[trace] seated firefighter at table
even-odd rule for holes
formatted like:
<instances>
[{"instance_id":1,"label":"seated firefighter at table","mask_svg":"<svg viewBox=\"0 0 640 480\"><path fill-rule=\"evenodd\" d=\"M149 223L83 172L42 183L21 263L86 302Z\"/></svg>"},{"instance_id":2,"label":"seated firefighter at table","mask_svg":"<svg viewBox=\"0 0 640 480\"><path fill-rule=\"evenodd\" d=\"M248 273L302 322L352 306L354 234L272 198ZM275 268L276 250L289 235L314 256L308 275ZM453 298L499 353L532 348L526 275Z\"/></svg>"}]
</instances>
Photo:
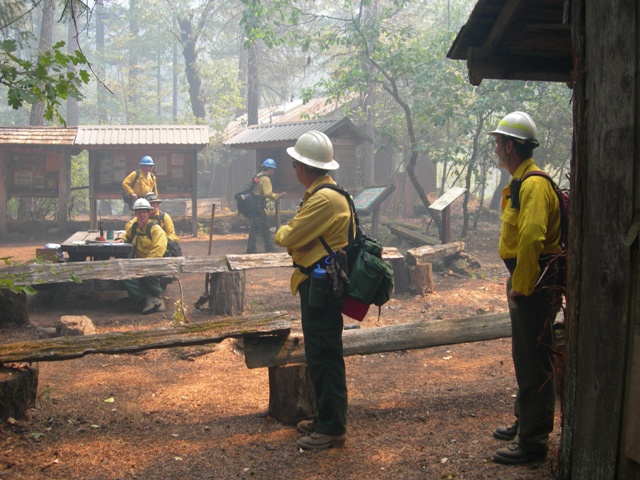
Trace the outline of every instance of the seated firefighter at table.
<instances>
[{"instance_id":1,"label":"seated firefighter at table","mask_svg":"<svg viewBox=\"0 0 640 480\"><path fill-rule=\"evenodd\" d=\"M150 221L149 217L154 210L146 199L140 198L134 203L132 209L136 219L127 226L125 234L122 240L133 244L133 258L146 258L163 257L167 247L167 236L164 231L156 222ZM142 313L151 313L155 311L165 311L164 300L161 298L162 290L160 279L154 276L140 278L122 280L132 300L137 303L144 304Z\"/></svg>"},{"instance_id":2,"label":"seated firefighter at table","mask_svg":"<svg viewBox=\"0 0 640 480\"><path fill-rule=\"evenodd\" d=\"M160 210L160 205L161 201L156 193L150 192L145 195L145 199L149 202L153 210L150 216L150 220L157 222L166 233L168 240L167 252L165 256L177 257L182 256L182 251L179 243L179 238L175 232L175 227L171 216L167 213Z\"/></svg>"}]
</instances>

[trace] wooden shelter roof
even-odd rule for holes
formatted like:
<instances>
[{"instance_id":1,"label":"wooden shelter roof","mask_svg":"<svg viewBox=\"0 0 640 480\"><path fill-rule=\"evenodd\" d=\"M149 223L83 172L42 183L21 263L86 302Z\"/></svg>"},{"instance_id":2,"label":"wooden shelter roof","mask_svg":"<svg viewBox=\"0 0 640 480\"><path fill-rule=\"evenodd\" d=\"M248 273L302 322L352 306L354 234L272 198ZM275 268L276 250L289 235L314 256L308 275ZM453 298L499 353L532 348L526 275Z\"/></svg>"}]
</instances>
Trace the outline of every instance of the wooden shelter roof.
<instances>
[{"instance_id":1,"label":"wooden shelter roof","mask_svg":"<svg viewBox=\"0 0 640 480\"><path fill-rule=\"evenodd\" d=\"M461 29L447 54L448 59L467 60L470 84L479 85L483 79L529 80L567 82L571 81L572 56L571 29L567 13L569 0L478 0L467 22Z\"/></svg>"},{"instance_id":2,"label":"wooden shelter roof","mask_svg":"<svg viewBox=\"0 0 640 480\"><path fill-rule=\"evenodd\" d=\"M318 130L330 136L335 135L339 130L341 137L349 137L362 142L366 141L371 142L372 140L362 131L347 117L337 119L329 119L313 120L285 123L279 123L249 126L224 143L228 146L242 148L257 148L261 145L267 144L271 146L278 144L290 144L295 141L303 134L312 130Z\"/></svg>"},{"instance_id":3,"label":"wooden shelter roof","mask_svg":"<svg viewBox=\"0 0 640 480\"><path fill-rule=\"evenodd\" d=\"M209 132L207 126L193 125L95 125L93 126L77 126L78 132L74 143L79 146L107 146L140 145L191 145L205 147L209 142Z\"/></svg>"},{"instance_id":4,"label":"wooden shelter roof","mask_svg":"<svg viewBox=\"0 0 640 480\"><path fill-rule=\"evenodd\" d=\"M66 145L73 146L77 131L77 127L48 127L40 126L26 127L0 127L0 145Z\"/></svg>"}]
</instances>

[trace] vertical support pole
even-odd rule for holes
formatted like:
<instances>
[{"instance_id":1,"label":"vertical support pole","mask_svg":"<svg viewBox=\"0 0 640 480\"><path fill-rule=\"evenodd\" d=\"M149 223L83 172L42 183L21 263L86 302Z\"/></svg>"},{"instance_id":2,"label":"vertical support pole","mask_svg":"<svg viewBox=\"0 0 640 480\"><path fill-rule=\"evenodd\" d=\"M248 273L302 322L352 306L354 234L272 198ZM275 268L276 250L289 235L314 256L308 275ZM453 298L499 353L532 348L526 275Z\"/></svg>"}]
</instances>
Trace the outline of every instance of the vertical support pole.
<instances>
[{"instance_id":1,"label":"vertical support pole","mask_svg":"<svg viewBox=\"0 0 640 480\"><path fill-rule=\"evenodd\" d=\"M373 238L377 238L378 225L379 221L379 208L377 208L373 211L372 216L372 227L371 234Z\"/></svg>"},{"instance_id":2,"label":"vertical support pole","mask_svg":"<svg viewBox=\"0 0 640 480\"><path fill-rule=\"evenodd\" d=\"M442 214L442 221L443 225L442 232L442 236L441 240L443 244L449 243L451 239L450 226L451 228L450 209L449 205L443 209Z\"/></svg>"},{"instance_id":3,"label":"vertical support pole","mask_svg":"<svg viewBox=\"0 0 640 480\"><path fill-rule=\"evenodd\" d=\"M193 237L197 237L198 231L198 216L197 212L198 208L197 195L198 162L197 161L197 150L193 149L191 157L192 167L192 177L191 181L192 193L192 233Z\"/></svg>"},{"instance_id":4,"label":"vertical support pole","mask_svg":"<svg viewBox=\"0 0 640 480\"><path fill-rule=\"evenodd\" d=\"M8 222L7 217L8 209L7 205L9 196L8 191L8 184L9 186L7 171L8 173L8 158L9 154L5 152L0 152L0 239L6 236L8 232Z\"/></svg>"}]
</instances>

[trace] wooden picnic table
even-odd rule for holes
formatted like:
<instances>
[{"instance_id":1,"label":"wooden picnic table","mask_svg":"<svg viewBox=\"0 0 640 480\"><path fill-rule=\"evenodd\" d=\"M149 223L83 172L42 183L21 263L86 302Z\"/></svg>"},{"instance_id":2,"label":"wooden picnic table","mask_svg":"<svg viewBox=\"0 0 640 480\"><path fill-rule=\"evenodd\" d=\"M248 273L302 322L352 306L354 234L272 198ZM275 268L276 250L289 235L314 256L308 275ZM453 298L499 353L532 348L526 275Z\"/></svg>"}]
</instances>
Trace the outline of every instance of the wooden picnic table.
<instances>
[{"instance_id":1,"label":"wooden picnic table","mask_svg":"<svg viewBox=\"0 0 640 480\"><path fill-rule=\"evenodd\" d=\"M114 231L114 240L109 240L99 241L99 233L96 229L95 230L79 231L75 233L60 245L60 250L67 253L71 262L85 261L88 257L92 260L107 260L111 258L132 258L133 246L131 243L115 243L116 239L120 238L124 235L124 231Z\"/></svg>"}]
</instances>

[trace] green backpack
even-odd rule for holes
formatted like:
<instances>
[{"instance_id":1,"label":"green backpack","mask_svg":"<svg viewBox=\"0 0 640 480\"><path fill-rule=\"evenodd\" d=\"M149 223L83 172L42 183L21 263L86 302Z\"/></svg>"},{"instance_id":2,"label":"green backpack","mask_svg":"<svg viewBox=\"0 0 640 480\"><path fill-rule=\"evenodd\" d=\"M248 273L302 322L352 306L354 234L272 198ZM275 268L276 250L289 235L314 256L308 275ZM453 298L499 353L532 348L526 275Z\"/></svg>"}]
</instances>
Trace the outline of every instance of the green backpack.
<instances>
[{"instance_id":1,"label":"green backpack","mask_svg":"<svg viewBox=\"0 0 640 480\"><path fill-rule=\"evenodd\" d=\"M350 222L349 233L349 243L344 249L347 259L346 265L348 281L344 289L344 295L367 305L373 304L381 308L392 296L394 287L393 268L382 259L382 246L376 241L367 236L362 232L354 203L349 193L341 187L331 184L326 184L318 187L310 194L312 195L322 188L329 188L339 192L345 196L349 203L352 216L355 220L355 236L353 230L353 222ZM324 238L320 236L320 240L329 254L326 262L330 263L337 256L338 252L332 252Z\"/></svg>"}]
</instances>

